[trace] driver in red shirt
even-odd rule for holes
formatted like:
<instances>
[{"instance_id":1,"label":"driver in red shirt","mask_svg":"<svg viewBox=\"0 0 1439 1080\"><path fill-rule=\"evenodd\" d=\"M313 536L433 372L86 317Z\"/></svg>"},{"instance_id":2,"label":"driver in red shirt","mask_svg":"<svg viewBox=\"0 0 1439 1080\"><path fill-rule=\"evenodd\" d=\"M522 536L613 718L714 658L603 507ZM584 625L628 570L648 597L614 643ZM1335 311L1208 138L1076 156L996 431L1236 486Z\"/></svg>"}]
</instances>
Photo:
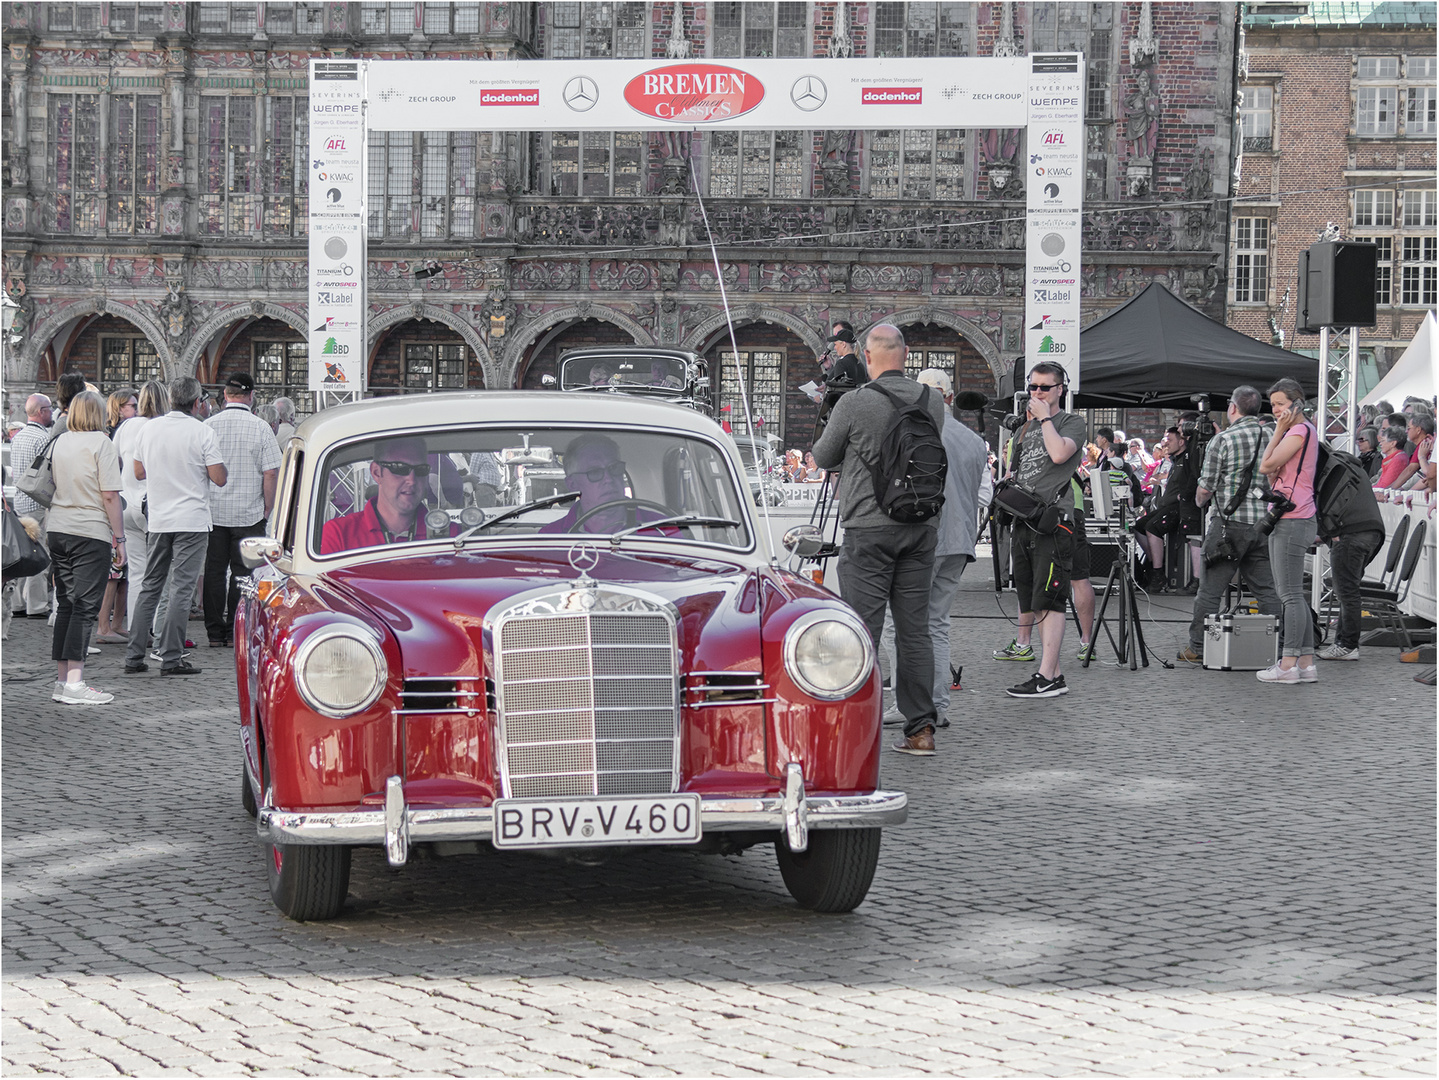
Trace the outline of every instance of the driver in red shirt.
<instances>
[{"instance_id":1,"label":"driver in red shirt","mask_svg":"<svg viewBox=\"0 0 1439 1080\"><path fill-rule=\"evenodd\" d=\"M375 495L358 511L335 518L323 525L320 554L333 554L356 549L425 539L426 497L430 494L429 477L431 470L424 441L418 438L402 437L377 443L369 469L377 489ZM455 535L458 529L452 523L448 535Z\"/></svg>"}]
</instances>

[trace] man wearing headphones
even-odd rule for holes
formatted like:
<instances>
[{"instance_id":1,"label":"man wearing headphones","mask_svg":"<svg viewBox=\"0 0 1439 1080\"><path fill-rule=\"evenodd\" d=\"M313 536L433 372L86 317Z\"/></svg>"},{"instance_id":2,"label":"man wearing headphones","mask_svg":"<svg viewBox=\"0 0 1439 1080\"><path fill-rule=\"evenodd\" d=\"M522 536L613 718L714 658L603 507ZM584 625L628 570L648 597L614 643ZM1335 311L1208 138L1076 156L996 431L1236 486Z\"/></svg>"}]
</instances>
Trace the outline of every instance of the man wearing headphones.
<instances>
[{"instance_id":1,"label":"man wearing headphones","mask_svg":"<svg viewBox=\"0 0 1439 1080\"><path fill-rule=\"evenodd\" d=\"M1018 486L1045 504L1057 506L1063 513L1056 531L1043 534L1018 522L1012 532L1012 573L1019 600L1019 632L1027 637L1030 626L1038 628L1042 653L1039 670L1026 681L1005 691L1011 696L1021 698L1048 698L1067 694L1068 688L1059 670L1077 529L1084 526L1076 519L1072 480L1083 455L1087 427L1083 418L1060 408L1067 388L1067 374L1062 366L1048 361L1037 364L1029 374L1027 422L1015 435L1018 446L1014 476Z\"/></svg>"}]
</instances>

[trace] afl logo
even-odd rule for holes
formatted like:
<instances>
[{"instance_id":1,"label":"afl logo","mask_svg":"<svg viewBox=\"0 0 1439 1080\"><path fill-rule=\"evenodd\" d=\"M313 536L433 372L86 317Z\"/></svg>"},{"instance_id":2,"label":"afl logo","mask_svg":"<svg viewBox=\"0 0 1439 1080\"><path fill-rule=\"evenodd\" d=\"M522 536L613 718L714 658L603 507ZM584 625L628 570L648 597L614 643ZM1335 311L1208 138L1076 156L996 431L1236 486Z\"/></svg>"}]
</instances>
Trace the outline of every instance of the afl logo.
<instances>
[{"instance_id":1,"label":"afl logo","mask_svg":"<svg viewBox=\"0 0 1439 1080\"><path fill-rule=\"evenodd\" d=\"M684 123L706 123L738 117L755 109L764 98L765 90L760 80L748 72L716 64L681 64L653 70L637 76L626 85L623 94L625 101L634 109L649 118Z\"/></svg>"}]
</instances>

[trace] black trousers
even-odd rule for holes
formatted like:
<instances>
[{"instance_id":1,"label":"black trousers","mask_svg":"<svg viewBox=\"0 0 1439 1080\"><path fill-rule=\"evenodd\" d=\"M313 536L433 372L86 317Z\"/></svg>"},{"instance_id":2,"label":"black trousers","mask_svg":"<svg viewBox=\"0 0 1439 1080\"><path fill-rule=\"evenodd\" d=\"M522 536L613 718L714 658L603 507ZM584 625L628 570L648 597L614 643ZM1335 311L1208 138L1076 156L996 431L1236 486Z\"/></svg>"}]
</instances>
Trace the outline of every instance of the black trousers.
<instances>
[{"instance_id":1,"label":"black trousers","mask_svg":"<svg viewBox=\"0 0 1439 1080\"><path fill-rule=\"evenodd\" d=\"M892 679L897 706L905 716L904 734L911 737L936 724L936 709L933 698L934 657L929 625L929 604L938 531L927 525L896 525L885 527L847 529L837 565L843 599L851 605L869 630L876 647L880 640L887 606L895 621L896 664Z\"/></svg>"},{"instance_id":2,"label":"black trousers","mask_svg":"<svg viewBox=\"0 0 1439 1080\"><path fill-rule=\"evenodd\" d=\"M233 637L233 623L239 599L238 579L250 572L240 559L239 546L242 539L264 534L265 520L261 520L251 525L245 526L213 525L209 535L204 568L202 599L206 630L209 641L223 641ZM230 573L227 587L227 569Z\"/></svg>"},{"instance_id":3,"label":"black trousers","mask_svg":"<svg viewBox=\"0 0 1439 1080\"><path fill-rule=\"evenodd\" d=\"M102 540L51 531L48 537L56 588L56 616L52 644L52 660L85 663L90 639L104 594L112 557L112 545Z\"/></svg>"},{"instance_id":4,"label":"black trousers","mask_svg":"<svg viewBox=\"0 0 1439 1080\"><path fill-rule=\"evenodd\" d=\"M1376 530L1340 535L1330 544L1330 558L1335 594L1340 608L1336 644L1345 649L1356 649L1359 644L1362 615L1361 586L1365 568L1382 546L1385 534Z\"/></svg>"}]
</instances>

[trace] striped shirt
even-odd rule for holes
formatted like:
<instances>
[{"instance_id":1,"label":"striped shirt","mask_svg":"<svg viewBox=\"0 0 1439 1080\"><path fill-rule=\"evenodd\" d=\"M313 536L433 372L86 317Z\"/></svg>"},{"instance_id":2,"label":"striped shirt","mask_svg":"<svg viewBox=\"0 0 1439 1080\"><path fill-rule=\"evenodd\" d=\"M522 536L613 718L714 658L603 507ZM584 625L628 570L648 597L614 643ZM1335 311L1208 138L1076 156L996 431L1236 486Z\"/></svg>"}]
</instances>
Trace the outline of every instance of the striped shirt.
<instances>
[{"instance_id":1,"label":"striped shirt","mask_svg":"<svg viewBox=\"0 0 1439 1080\"><path fill-rule=\"evenodd\" d=\"M210 489L210 511L214 525L233 527L251 526L265 519L263 472L279 469L282 460L279 445L273 430L244 404L232 402L205 422L216 436L227 472L227 481L224 487Z\"/></svg>"},{"instance_id":2,"label":"striped shirt","mask_svg":"<svg viewBox=\"0 0 1439 1080\"><path fill-rule=\"evenodd\" d=\"M1244 470L1248 466L1252 468L1251 483L1243 502L1229 519L1240 524L1256 524L1267 509L1263 497L1267 489L1265 481L1258 468L1263 446L1270 436L1257 417L1245 416L1212 439L1205 456L1199 486L1213 493L1212 504L1221 513L1241 486Z\"/></svg>"}]
</instances>

